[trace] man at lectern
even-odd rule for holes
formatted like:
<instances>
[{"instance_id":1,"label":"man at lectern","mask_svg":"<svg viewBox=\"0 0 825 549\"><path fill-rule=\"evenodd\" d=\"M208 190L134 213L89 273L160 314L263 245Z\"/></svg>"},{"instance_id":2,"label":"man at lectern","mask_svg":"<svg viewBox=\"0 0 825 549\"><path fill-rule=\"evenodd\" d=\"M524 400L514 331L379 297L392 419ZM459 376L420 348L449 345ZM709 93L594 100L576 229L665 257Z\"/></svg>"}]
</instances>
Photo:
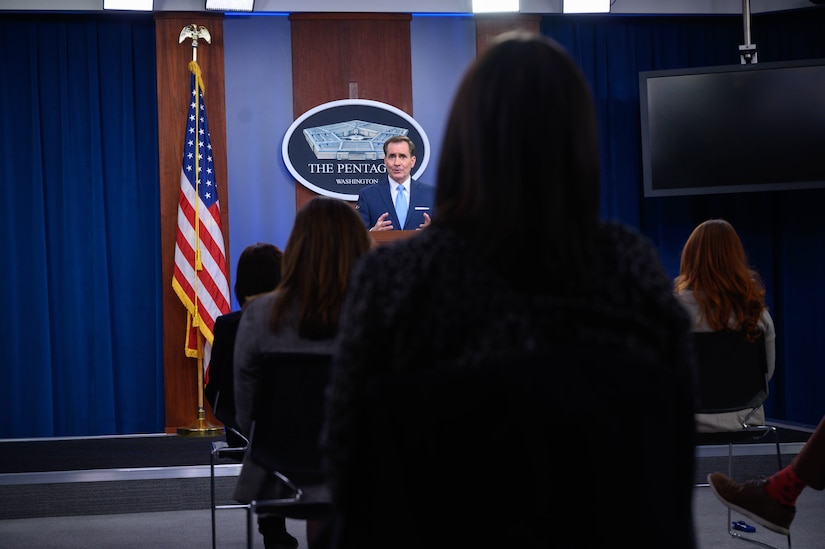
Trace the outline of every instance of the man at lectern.
<instances>
[{"instance_id":1,"label":"man at lectern","mask_svg":"<svg viewBox=\"0 0 825 549\"><path fill-rule=\"evenodd\" d=\"M393 136L386 140L383 146L385 164L388 176L387 181L376 183L361 190L355 207L369 231L383 231L400 229L411 230L421 229L429 225L433 209L435 188L411 178L411 171L416 162L414 142L406 136Z\"/></svg>"}]
</instances>

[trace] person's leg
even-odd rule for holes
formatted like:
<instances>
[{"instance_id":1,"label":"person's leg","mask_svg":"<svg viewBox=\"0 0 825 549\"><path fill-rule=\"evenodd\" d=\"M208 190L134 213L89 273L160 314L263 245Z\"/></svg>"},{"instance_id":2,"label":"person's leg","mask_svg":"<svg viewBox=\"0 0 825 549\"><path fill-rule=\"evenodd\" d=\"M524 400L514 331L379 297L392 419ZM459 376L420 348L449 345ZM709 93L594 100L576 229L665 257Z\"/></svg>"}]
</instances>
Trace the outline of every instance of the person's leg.
<instances>
[{"instance_id":1,"label":"person's leg","mask_svg":"<svg viewBox=\"0 0 825 549\"><path fill-rule=\"evenodd\" d=\"M265 515L258 515L258 530L263 535L264 541L264 545L266 549L294 549L298 547L298 543L297 539L290 535L286 529L286 522L284 517Z\"/></svg>"},{"instance_id":2,"label":"person's leg","mask_svg":"<svg viewBox=\"0 0 825 549\"><path fill-rule=\"evenodd\" d=\"M802 449L793 459L788 466L768 478L765 482L765 489L770 496L785 505L795 506L796 500L807 485L817 490L825 489L825 416L823 418Z\"/></svg>"},{"instance_id":3,"label":"person's leg","mask_svg":"<svg viewBox=\"0 0 825 549\"><path fill-rule=\"evenodd\" d=\"M790 465L800 481L816 490L821 490L825 489L825 417L823 417L815 430L809 438L802 450L795 456Z\"/></svg>"},{"instance_id":4,"label":"person's leg","mask_svg":"<svg viewBox=\"0 0 825 549\"><path fill-rule=\"evenodd\" d=\"M795 516L795 508L781 503L769 495L765 488L765 480L749 481L741 484L721 473L717 472L708 475L708 485L723 504L753 520L765 527L779 533L787 535L791 524Z\"/></svg>"},{"instance_id":5,"label":"person's leg","mask_svg":"<svg viewBox=\"0 0 825 549\"><path fill-rule=\"evenodd\" d=\"M311 543L318 533L322 528L324 524L324 521L319 519L320 520L306 520L306 528L307 542Z\"/></svg>"},{"instance_id":6,"label":"person's leg","mask_svg":"<svg viewBox=\"0 0 825 549\"><path fill-rule=\"evenodd\" d=\"M265 549L294 549L298 547L298 541L286 531L286 518L281 516L258 514L258 530L263 536ZM278 478L273 476L267 471L253 462L251 466L247 467L247 462L252 460L245 460L244 467L241 472L242 477L246 470L248 479L255 473L261 474L263 478L258 480L259 487L256 491L258 499L274 499L294 496L294 492Z\"/></svg>"},{"instance_id":7,"label":"person's leg","mask_svg":"<svg viewBox=\"0 0 825 549\"><path fill-rule=\"evenodd\" d=\"M717 497L727 506L747 516L766 527L786 535L795 515L796 500L807 485L819 491L825 488L825 416L823 418L802 449L793 459L789 465L766 479L747 482L740 484L721 473L714 473L708 476L709 485Z\"/></svg>"}]
</instances>

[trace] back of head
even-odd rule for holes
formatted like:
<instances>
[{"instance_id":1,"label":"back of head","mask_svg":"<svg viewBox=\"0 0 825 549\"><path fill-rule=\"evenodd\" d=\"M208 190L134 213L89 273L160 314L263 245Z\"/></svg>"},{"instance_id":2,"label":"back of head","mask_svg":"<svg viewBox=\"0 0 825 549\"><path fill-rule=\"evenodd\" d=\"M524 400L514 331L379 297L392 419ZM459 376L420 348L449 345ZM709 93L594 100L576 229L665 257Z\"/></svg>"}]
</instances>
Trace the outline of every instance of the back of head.
<instances>
[{"instance_id":1,"label":"back of head","mask_svg":"<svg viewBox=\"0 0 825 549\"><path fill-rule=\"evenodd\" d=\"M680 266L680 281L692 281L692 285L719 277L729 278L747 264L744 248L736 232L730 223L722 219L709 219L695 227L682 250Z\"/></svg>"},{"instance_id":2,"label":"back of head","mask_svg":"<svg viewBox=\"0 0 825 549\"><path fill-rule=\"evenodd\" d=\"M742 242L732 225L724 219L710 219L701 223L694 229L683 247L680 263L680 271L674 282L674 291L692 290L708 326L715 330L726 329L729 325L731 317L736 318L737 328L743 328L747 333L754 332L761 312L765 306L764 289L757 273L750 268Z\"/></svg>"},{"instance_id":3,"label":"back of head","mask_svg":"<svg viewBox=\"0 0 825 549\"><path fill-rule=\"evenodd\" d=\"M590 90L574 60L555 42L539 35L515 32L502 34L468 69L457 92L448 121L439 164L436 195L437 225L450 226L477 243L479 253L506 259L517 273L526 261L539 271L576 273L583 268L582 254L589 244L597 224L599 201L598 136ZM514 246L516 240L524 246Z\"/></svg>"},{"instance_id":4,"label":"back of head","mask_svg":"<svg viewBox=\"0 0 825 549\"><path fill-rule=\"evenodd\" d=\"M281 269L282 251L276 246L272 244L259 242L246 247L240 255L237 266L234 289L238 303L242 306L249 297L273 290L281 280Z\"/></svg>"},{"instance_id":5,"label":"back of head","mask_svg":"<svg viewBox=\"0 0 825 549\"><path fill-rule=\"evenodd\" d=\"M355 263L370 247L370 240L361 218L351 205L339 199L322 196L318 196L306 203L298 212L284 252L279 298L275 303L271 319L272 328L277 328L281 321L296 305L299 309L299 330L301 337L312 339L327 339L337 332L338 318L351 271Z\"/></svg>"}]
</instances>

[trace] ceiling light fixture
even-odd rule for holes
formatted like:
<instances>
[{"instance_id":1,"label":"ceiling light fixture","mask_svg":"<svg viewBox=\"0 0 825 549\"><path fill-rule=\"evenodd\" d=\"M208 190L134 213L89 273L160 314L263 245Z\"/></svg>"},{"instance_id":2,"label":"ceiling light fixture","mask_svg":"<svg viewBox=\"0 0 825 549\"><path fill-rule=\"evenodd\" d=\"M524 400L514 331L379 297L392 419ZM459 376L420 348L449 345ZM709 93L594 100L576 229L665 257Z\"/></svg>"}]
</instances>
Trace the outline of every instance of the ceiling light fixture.
<instances>
[{"instance_id":1,"label":"ceiling light fixture","mask_svg":"<svg viewBox=\"0 0 825 549\"><path fill-rule=\"evenodd\" d=\"M472 5L473 13L511 12L520 12L519 0L472 0Z\"/></svg>"},{"instance_id":2,"label":"ceiling light fixture","mask_svg":"<svg viewBox=\"0 0 825 549\"><path fill-rule=\"evenodd\" d=\"M214 11L235 12L252 12L254 7L254 0L206 0L205 6L206 10Z\"/></svg>"},{"instance_id":3,"label":"ceiling light fixture","mask_svg":"<svg viewBox=\"0 0 825 549\"><path fill-rule=\"evenodd\" d=\"M103 0L103 10L117 10L140 11L153 11L153 0Z\"/></svg>"},{"instance_id":4,"label":"ceiling light fixture","mask_svg":"<svg viewBox=\"0 0 825 549\"><path fill-rule=\"evenodd\" d=\"M610 13L611 0L564 0L563 5L563 13Z\"/></svg>"}]
</instances>

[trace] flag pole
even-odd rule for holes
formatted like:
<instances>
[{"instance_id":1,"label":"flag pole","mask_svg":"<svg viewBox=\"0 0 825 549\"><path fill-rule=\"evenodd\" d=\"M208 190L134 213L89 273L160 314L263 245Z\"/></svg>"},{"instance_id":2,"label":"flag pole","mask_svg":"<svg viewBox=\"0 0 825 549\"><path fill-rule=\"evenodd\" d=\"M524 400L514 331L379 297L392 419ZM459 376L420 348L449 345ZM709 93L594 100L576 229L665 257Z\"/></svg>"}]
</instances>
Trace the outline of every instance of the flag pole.
<instances>
[{"instance_id":1,"label":"flag pole","mask_svg":"<svg viewBox=\"0 0 825 549\"><path fill-rule=\"evenodd\" d=\"M197 376L198 400L197 419L187 427L181 427L176 430L179 435L200 436L213 436L223 431L221 427L214 426L207 422L204 405L204 366L203 337L198 325L200 315L196 313L198 308L197 289L198 279L196 275L194 283L196 287L194 294L194 301L195 313L193 317L193 324L196 328L197 338ZM183 28L179 37L179 44L187 38L191 38L193 72L197 71L197 56L198 40L202 39L211 44L211 36L206 27L192 24ZM195 258L196 270L202 269L200 239L196 236L196 243ZM195 225L196 235L199 230L199 208L195 206ZM196 168L195 174L199 174L198 157L195 158ZM199 101L199 94L195 94L195 101ZM196 73L196 79L200 81L200 75ZM196 175L196 180L200 179Z\"/></svg>"}]
</instances>

